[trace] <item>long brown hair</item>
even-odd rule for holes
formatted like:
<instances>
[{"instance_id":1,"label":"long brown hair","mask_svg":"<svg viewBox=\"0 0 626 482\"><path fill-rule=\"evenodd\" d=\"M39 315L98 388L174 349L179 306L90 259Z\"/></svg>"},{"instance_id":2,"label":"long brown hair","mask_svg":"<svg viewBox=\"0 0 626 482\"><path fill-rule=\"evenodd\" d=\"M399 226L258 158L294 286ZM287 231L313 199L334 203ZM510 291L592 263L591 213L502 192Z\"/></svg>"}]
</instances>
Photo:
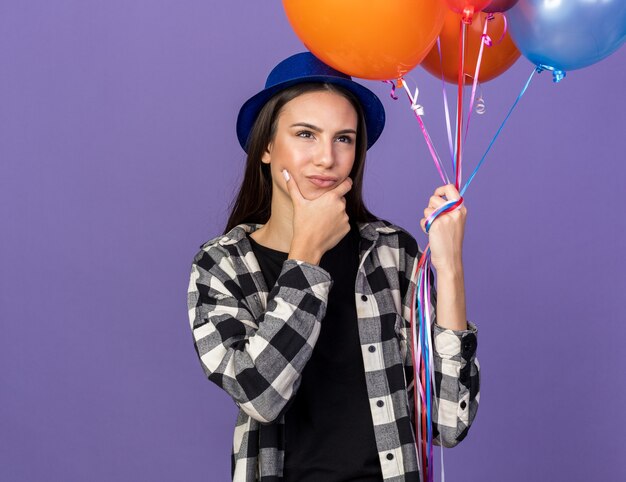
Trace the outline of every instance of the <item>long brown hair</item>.
<instances>
[{"instance_id":1,"label":"long brown hair","mask_svg":"<svg viewBox=\"0 0 626 482\"><path fill-rule=\"evenodd\" d=\"M240 223L254 223L263 224L267 222L271 214L272 182L269 165L260 160L275 136L280 112L287 103L300 95L317 91L329 91L344 96L354 107L358 118L356 139L355 160L350 176L353 182L352 188L346 195L346 210L351 222L363 222L377 220L375 216L368 211L363 202L362 191L364 168L367 146L367 140L363 110L360 103L352 93L341 87L327 83L302 83L285 89L273 96L262 108L250 132L247 144L247 160L243 180L237 196L231 206L231 212L225 230L225 234Z\"/></svg>"}]
</instances>

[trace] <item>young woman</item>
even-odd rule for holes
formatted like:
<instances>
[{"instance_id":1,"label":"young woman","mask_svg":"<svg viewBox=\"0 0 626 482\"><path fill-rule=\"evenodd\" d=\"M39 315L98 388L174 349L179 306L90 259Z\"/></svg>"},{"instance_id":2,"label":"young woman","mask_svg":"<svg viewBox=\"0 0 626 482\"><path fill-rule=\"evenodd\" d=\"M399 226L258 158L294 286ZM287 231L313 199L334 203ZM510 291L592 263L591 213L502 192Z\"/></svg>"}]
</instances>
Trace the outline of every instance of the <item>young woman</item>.
<instances>
[{"instance_id":1,"label":"young woman","mask_svg":"<svg viewBox=\"0 0 626 482\"><path fill-rule=\"evenodd\" d=\"M412 278L420 253L415 240L404 230L372 215L363 205L362 188L365 154L382 132L385 117L382 105L374 93L305 52L281 61L268 76L265 89L248 100L241 109L237 124L238 139L248 156L243 181L223 235L205 243L193 261L188 296L189 313L196 349L206 375L232 397L240 409L234 433L232 475L234 481L419 481L414 429L413 371L408 340ZM436 219L429 233L432 261L436 271L436 321L432 326L436 380L433 425L436 443L452 447L465 437L477 410L479 394L479 370L476 358L476 326L466 321L462 257L462 245L466 212L465 207ZM460 196L453 186L438 187L428 202L422 221L447 200Z\"/></svg>"}]
</instances>

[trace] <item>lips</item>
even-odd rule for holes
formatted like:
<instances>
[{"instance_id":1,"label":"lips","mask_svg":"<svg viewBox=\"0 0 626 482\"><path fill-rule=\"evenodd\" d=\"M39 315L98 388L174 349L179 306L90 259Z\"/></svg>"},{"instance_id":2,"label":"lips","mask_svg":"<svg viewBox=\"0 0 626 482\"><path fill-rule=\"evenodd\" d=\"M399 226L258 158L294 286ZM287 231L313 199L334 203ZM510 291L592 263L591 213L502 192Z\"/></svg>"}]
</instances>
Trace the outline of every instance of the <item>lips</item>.
<instances>
[{"instance_id":1,"label":"lips","mask_svg":"<svg viewBox=\"0 0 626 482\"><path fill-rule=\"evenodd\" d=\"M329 187L333 185L337 182L337 178L332 177L328 176L307 176L308 180L315 185L322 188Z\"/></svg>"}]
</instances>

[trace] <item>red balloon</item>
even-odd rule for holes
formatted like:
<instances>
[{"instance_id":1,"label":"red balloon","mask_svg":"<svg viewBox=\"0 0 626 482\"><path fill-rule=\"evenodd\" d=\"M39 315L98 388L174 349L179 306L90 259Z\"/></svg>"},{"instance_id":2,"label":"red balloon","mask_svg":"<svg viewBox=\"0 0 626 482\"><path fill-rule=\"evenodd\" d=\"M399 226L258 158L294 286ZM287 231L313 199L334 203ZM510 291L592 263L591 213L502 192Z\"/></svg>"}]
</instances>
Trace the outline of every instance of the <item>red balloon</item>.
<instances>
[{"instance_id":1,"label":"red balloon","mask_svg":"<svg viewBox=\"0 0 626 482\"><path fill-rule=\"evenodd\" d=\"M493 0L483 11L489 13L499 13L504 12L508 10L514 6L519 0Z\"/></svg>"},{"instance_id":2,"label":"red balloon","mask_svg":"<svg viewBox=\"0 0 626 482\"><path fill-rule=\"evenodd\" d=\"M420 65L437 78L441 78L443 69L443 76L446 81L454 84L458 84L459 54L459 26L461 22L461 16L449 10L446 15L443 28L440 34L441 58L436 45L429 53ZM487 33L495 43L490 47L484 46L479 77L479 81L484 83L500 75L513 65L520 55L508 32L504 36L501 42L498 42L504 33L505 23L503 15L496 15L489 23ZM473 23L467 27L466 48L464 69L466 85L472 83L481 42L484 24L487 20L488 14L480 13L475 18Z\"/></svg>"},{"instance_id":3,"label":"red balloon","mask_svg":"<svg viewBox=\"0 0 626 482\"><path fill-rule=\"evenodd\" d=\"M379 80L399 79L420 63L434 44L442 26L445 8L441 0L317 0L313 1L299 0L282 0L288 18L295 32L309 50L317 57L329 65L349 75L366 79Z\"/></svg>"}]
</instances>

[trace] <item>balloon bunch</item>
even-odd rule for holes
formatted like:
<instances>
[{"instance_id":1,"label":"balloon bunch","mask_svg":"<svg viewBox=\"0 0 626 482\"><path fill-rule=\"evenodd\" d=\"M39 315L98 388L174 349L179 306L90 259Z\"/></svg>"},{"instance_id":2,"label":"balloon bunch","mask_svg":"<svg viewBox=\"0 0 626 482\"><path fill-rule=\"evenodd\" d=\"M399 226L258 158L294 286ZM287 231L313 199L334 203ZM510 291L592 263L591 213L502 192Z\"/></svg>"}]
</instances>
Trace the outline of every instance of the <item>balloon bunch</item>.
<instances>
[{"instance_id":1,"label":"balloon bunch","mask_svg":"<svg viewBox=\"0 0 626 482\"><path fill-rule=\"evenodd\" d=\"M385 81L392 85L391 96L396 100L395 87L404 89L436 167L444 183L451 182L425 126L423 109L417 102L418 90L411 92L404 76L419 64L428 72L442 79L449 147L455 184L461 195L459 200L450 200L426 221L427 232L438 215L460 208L464 194L516 106L526 91L535 73L550 70L556 83L569 71L586 67L603 59L618 49L626 38L626 0L318 0L312 3L301 0L283 0L283 5L293 28L308 49L324 62L345 73L358 78ZM412 352L415 378L415 424L417 455L423 482L433 482L432 418L435 382L432 355L430 290L430 249L427 245L414 275L413 292L417 308L411 315ZM533 70L476 167L462 188L462 152L475 102L478 82L486 82L502 74L516 62L521 54L533 63ZM457 85L456 129L453 137L445 86L446 81ZM463 96L466 85L472 87L466 118L463 111Z\"/></svg>"},{"instance_id":2,"label":"balloon bunch","mask_svg":"<svg viewBox=\"0 0 626 482\"><path fill-rule=\"evenodd\" d=\"M449 25L442 34L442 26L450 24L452 12L471 26L480 12L501 15L506 12L514 45L534 64L549 70L565 71L583 68L599 61L611 54L621 46L626 36L626 3L622 0L317 0L311 3L300 0L283 0L283 5L293 29L309 50L326 63L352 76L372 80L393 80L401 78L424 60L431 51L439 35L452 39ZM444 53L443 57L447 64L452 56ZM510 56L505 55L504 65L511 61ZM480 27L471 34L475 40ZM485 74L485 81L493 77ZM505 48L510 54L511 46ZM501 74L507 67L501 67Z\"/></svg>"}]
</instances>

